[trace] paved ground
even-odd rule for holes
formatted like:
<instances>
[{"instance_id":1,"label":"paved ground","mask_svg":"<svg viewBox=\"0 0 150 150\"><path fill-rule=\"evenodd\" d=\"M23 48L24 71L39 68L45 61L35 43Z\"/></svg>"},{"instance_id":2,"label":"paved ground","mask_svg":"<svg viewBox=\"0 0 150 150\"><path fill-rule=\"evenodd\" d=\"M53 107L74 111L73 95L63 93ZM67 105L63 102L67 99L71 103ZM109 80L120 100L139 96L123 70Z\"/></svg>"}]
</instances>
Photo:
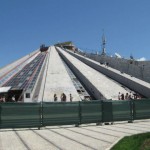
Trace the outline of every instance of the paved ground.
<instances>
[{"instance_id":1,"label":"paved ground","mask_svg":"<svg viewBox=\"0 0 150 150\"><path fill-rule=\"evenodd\" d=\"M133 123L122 122L118 122L113 125L109 125L97 126L94 124L89 124L87 125L85 124L79 127L69 126L52 126L50 127L48 126L40 130L34 129L0 129L0 150L59 150L106 150L108 149L121 138L125 136L127 136L139 133L149 132L150 130L150 120L139 120L141 121L136 121Z\"/></svg>"}]
</instances>

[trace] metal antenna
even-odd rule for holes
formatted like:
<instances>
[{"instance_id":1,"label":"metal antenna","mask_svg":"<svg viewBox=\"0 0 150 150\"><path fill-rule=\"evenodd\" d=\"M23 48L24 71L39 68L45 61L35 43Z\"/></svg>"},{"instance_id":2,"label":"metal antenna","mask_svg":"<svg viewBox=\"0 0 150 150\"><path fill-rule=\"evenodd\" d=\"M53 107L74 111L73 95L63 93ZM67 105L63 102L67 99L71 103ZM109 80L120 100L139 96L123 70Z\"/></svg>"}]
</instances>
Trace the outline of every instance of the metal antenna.
<instances>
[{"instance_id":1,"label":"metal antenna","mask_svg":"<svg viewBox=\"0 0 150 150\"><path fill-rule=\"evenodd\" d=\"M102 42L102 51L101 55L106 55L106 48L105 47L106 43L106 39L104 34L104 30L103 29Z\"/></svg>"}]
</instances>

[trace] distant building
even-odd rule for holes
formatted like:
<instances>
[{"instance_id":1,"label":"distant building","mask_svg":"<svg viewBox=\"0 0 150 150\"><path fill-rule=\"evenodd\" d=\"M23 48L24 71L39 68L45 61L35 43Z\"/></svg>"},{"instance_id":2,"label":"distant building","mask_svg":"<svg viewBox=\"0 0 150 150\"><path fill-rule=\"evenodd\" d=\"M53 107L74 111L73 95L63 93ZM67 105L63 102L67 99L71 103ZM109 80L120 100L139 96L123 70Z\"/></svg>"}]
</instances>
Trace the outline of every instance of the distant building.
<instances>
[{"instance_id":1,"label":"distant building","mask_svg":"<svg viewBox=\"0 0 150 150\"><path fill-rule=\"evenodd\" d=\"M42 44L40 47L40 51L42 52L47 51L49 47L46 47L45 44Z\"/></svg>"},{"instance_id":2,"label":"distant building","mask_svg":"<svg viewBox=\"0 0 150 150\"><path fill-rule=\"evenodd\" d=\"M60 48L65 48L71 50L75 51L74 50L76 49L74 44L70 41L66 41L68 42L64 42L55 44L55 46L62 47Z\"/></svg>"}]
</instances>

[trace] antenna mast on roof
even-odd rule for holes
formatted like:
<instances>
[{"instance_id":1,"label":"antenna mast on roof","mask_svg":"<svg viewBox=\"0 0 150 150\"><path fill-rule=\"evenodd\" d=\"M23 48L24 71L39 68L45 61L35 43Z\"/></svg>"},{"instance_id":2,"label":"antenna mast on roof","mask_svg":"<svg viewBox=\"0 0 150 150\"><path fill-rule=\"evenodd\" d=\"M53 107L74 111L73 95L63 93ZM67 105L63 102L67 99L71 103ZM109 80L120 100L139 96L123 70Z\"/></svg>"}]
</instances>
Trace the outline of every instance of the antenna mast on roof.
<instances>
[{"instance_id":1,"label":"antenna mast on roof","mask_svg":"<svg viewBox=\"0 0 150 150\"><path fill-rule=\"evenodd\" d=\"M101 55L106 55L106 48L105 47L106 43L106 39L104 34L104 30L103 29L102 42L102 51Z\"/></svg>"}]
</instances>

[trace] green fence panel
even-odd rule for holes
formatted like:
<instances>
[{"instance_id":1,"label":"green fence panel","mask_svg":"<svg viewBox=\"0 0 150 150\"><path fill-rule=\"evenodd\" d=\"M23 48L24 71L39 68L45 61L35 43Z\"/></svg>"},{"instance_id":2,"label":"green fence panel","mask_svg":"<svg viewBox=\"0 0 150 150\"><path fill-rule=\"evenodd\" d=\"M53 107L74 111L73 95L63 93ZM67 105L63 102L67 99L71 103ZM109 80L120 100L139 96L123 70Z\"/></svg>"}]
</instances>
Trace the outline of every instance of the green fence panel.
<instances>
[{"instance_id":1,"label":"green fence panel","mask_svg":"<svg viewBox=\"0 0 150 150\"><path fill-rule=\"evenodd\" d=\"M1 102L0 104L0 127L1 125Z\"/></svg>"},{"instance_id":2,"label":"green fence panel","mask_svg":"<svg viewBox=\"0 0 150 150\"><path fill-rule=\"evenodd\" d=\"M1 104L0 105L0 128L10 128L33 127L40 127L41 125L41 115L40 109L41 111L40 104L36 103L3 103Z\"/></svg>"},{"instance_id":3,"label":"green fence panel","mask_svg":"<svg viewBox=\"0 0 150 150\"><path fill-rule=\"evenodd\" d=\"M44 126L53 125L65 125L74 124L78 124L80 119L79 118L79 102L53 102L47 103L49 102L44 102L43 105L43 124Z\"/></svg>"},{"instance_id":4,"label":"green fence panel","mask_svg":"<svg viewBox=\"0 0 150 150\"><path fill-rule=\"evenodd\" d=\"M102 101L102 121L105 122L112 122L113 120L112 107L112 100L106 100Z\"/></svg>"},{"instance_id":5,"label":"green fence panel","mask_svg":"<svg viewBox=\"0 0 150 150\"><path fill-rule=\"evenodd\" d=\"M113 121L127 121L132 120L132 108L131 103L132 105L131 101L124 100L121 100L117 101L112 101L112 107L113 117Z\"/></svg>"},{"instance_id":6,"label":"green fence panel","mask_svg":"<svg viewBox=\"0 0 150 150\"><path fill-rule=\"evenodd\" d=\"M134 102L134 107L133 111L134 117L133 115L134 120L141 119L149 119L150 117L150 99L148 100L136 100L132 101Z\"/></svg>"},{"instance_id":7,"label":"green fence panel","mask_svg":"<svg viewBox=\"0 0 150 150\"><path fill-rule=\"evenodd\" d=\"M86 101L80 102L80 108L81 118L80 123L95 123L102 122L102 101L98 101L99 100L95 101Z\"/></svg>"}]
</instances>

